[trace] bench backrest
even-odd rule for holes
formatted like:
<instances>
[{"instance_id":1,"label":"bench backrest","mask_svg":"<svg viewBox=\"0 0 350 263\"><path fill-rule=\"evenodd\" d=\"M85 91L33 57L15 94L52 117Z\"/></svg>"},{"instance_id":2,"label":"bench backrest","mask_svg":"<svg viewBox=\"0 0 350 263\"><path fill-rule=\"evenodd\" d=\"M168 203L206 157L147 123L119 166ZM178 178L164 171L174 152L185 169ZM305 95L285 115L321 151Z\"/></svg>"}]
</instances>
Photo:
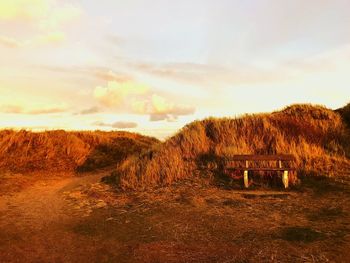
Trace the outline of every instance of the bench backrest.
<instances>
[{"instance_id":1,"label":"bench backrest","mask_svg":"<svg viewBox=\"0 0 350 263\"><path fill-rule=\"evenodd\" d=\"M295 157L293 155L289 154L283 154L263 155L259 155L254 154L250 155L234 155L226 158L226 160L233 161L295 161Z\"/></svg>"}]
</instances>

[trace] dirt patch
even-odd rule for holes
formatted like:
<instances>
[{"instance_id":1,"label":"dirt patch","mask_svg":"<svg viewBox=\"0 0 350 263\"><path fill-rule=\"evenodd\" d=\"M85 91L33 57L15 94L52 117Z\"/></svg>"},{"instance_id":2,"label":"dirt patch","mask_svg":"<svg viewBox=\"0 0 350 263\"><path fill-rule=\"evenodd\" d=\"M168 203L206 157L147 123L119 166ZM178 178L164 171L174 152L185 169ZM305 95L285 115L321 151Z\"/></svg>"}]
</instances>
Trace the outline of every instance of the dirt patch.
<instances>
[{"instance_id":1,"label":"dirt patch","mask_svg":"<svg viewBox=\"0 0 350 263\"><path fill-rule=\"evenodd\" d=\"M246 194L242 194L242 198L243 197L247 199L260 199L264 198L269 199L286 199L290 197L290 194L284 193L273 194L267 193L262 194L258 193L248 193Z\"/></svg>"},{"instance_id":2,"label":"dirt patch","mask_svg":"<svg viewBox=\"0 0 350 263\"><path fill-rule=\"evenodd\" d=\"M342 207L322 207L322 208L310 214L308 217L311 221L318 221L329 220L333 220L339 217L345 216L344 212Z\"/></svg>"},{"instance_id":3,"label":"dirt patch","mask_svg":"<svg viewBox=\"0 0 350 263\"><path fill-rule=\"evenodd\" d=\"M285 227L287 228L283 228L280 232L280 236L279 237L284 240L290 241L303 242L307 243L316 241L321 240L325 238L325 235L321 232L315 230L308 227Z\"/></svg>"},{"instance_id":4,"label":"dirt patch","mask_svg":"<svg viewBox=\"0 0 350 263\"><path fill-rule=\"evenodd\" d=\"M335 178L318 176L316 177L310 176L306 176L302 178L302 182L303 183L296 187L295 186L295 190L303 192L311 191L314 195L318 195L318 196L336 193L343 193L350 194L349 185L349 180L343 181L337 181Z\"/></svg>"},{"instance_id":5,"label":"dirt patch","mask_svg":"<svg viewBox=\"0 0 350 263\"><path fill-rule=\"evenodd\" d=\"M241 207L245 205L242 201L234 199L227 199L223 201L222 204L222 205L232 207L237 207L237 208Z\"/></svg>"},{"instance_id":6,"label":"dirt patch","mask_svg":"<svg viewBox=\"0 0 350 263\"><path fill-rule=\"evenodd\" d=\"M104 208L108 206L113 206L115 202L112 191L110 190L110 186L104 184L96 183L95 184L85 185L79 186L71 191L64 191L63 194L64 198L69 202L70 210L79 216L86 217L92 213L94 209L99 209Z\"/></svg>"},{"instance_id":7,"label":"dirt patch","mask_svg":"<svg viewBox=\"0 0 350 263\"><path fill-rule=\"evenodd\" d=\"M315 195L314 188L306 188L302 191L230 190L215 187L199 180L185 181L170 187L159 188L148 191L124 192L97 182L102 175L38 182L24 191L0 199L0 255L3 262L16 262L19 257L26 262L182 262L333 262L343 262L349 257L350 231L350 197L347 193L346 183L340 185L344 190ZM254 196L246 199L245 195Z\"/></svg>"}]
</instances>

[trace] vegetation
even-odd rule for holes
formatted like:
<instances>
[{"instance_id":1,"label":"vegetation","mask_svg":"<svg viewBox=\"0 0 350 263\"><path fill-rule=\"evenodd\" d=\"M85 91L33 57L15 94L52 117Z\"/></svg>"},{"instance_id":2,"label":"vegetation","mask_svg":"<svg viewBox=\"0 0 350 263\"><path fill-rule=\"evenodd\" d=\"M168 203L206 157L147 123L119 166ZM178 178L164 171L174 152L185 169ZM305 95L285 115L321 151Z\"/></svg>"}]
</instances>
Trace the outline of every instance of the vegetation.
<instances>
[{"instance_id":1,"label":"vegetation","mask_svg":"<svg viewBox=\"0 0 350 263\"><path fill-rule=\"evenodd\" d=\"M311 175L309 174L331 176L343 173L345 168L349 167L347 139L349 134L340 114L322 106L314 106L307 104L302 105L293 105L280 111L269 114L261 114L247 115L237 118L211 118L200 121L196 121L186 126L175 135L161 144L156 144L147 152L138 156L131 156L122 163L113 174L118 185L125 189L129 188L134 189L160 185L168 185L178 180L193 177L203 165L207 168L214 167L216 172L220 172L220 159L235 154L284 154L289 153L295 155L296 159L297 174Z\"/></svg>"},{"instance_id":2,"label":"vegetation","mask_svg":"<svg viewBox=\"0 0 350 263\"><path fill-rule=\"evenodd\" d=\"M348 104L342 108L341 108L337 110L335 111L339 113L340 113L345 122L348 126L349 128L350 126L350 103Z\"/></svg>"},{"instance_id":3,"label":"vegetation","mask_svg":"<svg viewBox=\"0 0 350 263\"><path fill-rule=\"evenodd\" d=\"M90 171L95 169L117 164L131 154L140 153L154 144L159 142L154 138L148 137L133 133L123 132L104 132L100 131L90 132L68 132L60 130L54 131L48 131L36 133L23 130L19 131L8 130L4 130L0 132L0 169L4 171L23 172L29 172L41 170L52 171Z\"/></svg>"},{"instance_id":4,"label":"vegetation","mask_svg":"<svg viewBox=\"0 0 350 263\"><path fill-rule=\"evenodd\" d=\"M348 122L350 118L350 104L341 109L334 111L321 106L304 105L293 105L282 110L268 114L260 114L246 115L236 118L211 118L189 124L172 137L161 143L154 138L126 132L67 132L60 130L35 133L24 130L20 131L6 130L0 131L0 170L15 172L50 171L89 171L113 165L117 167L111 179L124 189L136 189L162 185L168 185L180 179L188 179L197 175L208 174L213 177L224 175L223 168L225 157L236 154L294 154L296 158L295 166L299 175L316 175L331 176L344 174L350 166L349 158L350 154L350 137ZM291 176L291 184L296 182L295 177Z\"/></svg>"}]
</instances>

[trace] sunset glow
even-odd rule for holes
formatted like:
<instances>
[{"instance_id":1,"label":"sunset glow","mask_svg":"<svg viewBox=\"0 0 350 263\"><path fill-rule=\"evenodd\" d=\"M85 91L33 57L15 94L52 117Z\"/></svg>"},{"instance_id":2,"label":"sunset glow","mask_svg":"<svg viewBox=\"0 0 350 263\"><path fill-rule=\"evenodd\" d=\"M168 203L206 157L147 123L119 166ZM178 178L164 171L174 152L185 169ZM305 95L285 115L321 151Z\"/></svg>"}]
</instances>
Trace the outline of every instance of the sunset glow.
<instances>
[{"instance_id":1,"label":"sunset glow","mask_svg":"<svg viewBox=\"0 0 350 263\"><path fill-rule=\"evenodd\" d=\"M305 103L321 104L334 109L344 106L350 99L350 1L302 0L285 1L275 0L222 1L198 0L189 1L135 0L126 1L114 0L95 1L91 0L0 0L0 128L9 128L39 130L56 129L79 130L111 130L120 129L138 132L164 138L191 121L212 116L233 116L248 112L266 112L276 110L293 103Z\"/></svg>"}]
</instances>

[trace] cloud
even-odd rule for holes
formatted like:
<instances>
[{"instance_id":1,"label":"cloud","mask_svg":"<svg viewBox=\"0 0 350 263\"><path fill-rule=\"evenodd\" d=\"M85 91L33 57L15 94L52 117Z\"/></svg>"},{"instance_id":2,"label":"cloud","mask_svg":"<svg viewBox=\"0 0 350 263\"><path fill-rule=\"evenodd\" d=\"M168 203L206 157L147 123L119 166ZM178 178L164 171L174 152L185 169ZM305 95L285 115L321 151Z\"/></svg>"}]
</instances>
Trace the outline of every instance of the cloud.
<instances>
[{"instance_id":1,"label":"cloud","mask_svg":"<svg viewBox=\"0 0 350 263\"><path fill-rule=\"evenodd\" d=\"M95 76L102 80L109 81L124 82L128 82L132 81L132 79L131 77L126 75L126 74L121 73L117 73L111 70L104 70L98 69L100 70L94 70L94 72Z\"/></svg>"},{"instance_id":2,"label":"cloud","mask_svg":"<svg viewBox=\"0 0 350 263\"><path fill-rule=\"evenodd\" d=\"M27 114L31 114L35 115L42 114L46 114L61 113L66 111L66 108L58 107L51 107L53 108L48 108L36 109L25 112Z\"/></svg>"},{"instance_id":3,"label":"cloud","mask_svg":"<svg viewBox=\"0 0 350 263\"><path fill-rule=\"evenodd\" d=\"M82 12L81 8L75 5L69 4L63 4L56 0L0 0L0 20L15 21L21 20L25 22L29 21L36 22L39 27L43 29L55 29L65 23L73 20L80 16Z\"/></svg>"},{"instance_id":4,"label":"cloud","mask_svg":"<svg viewBox=\"0 0 350 263\"><path fill-rule=\"evenodd\" d=\"M302 73L325 73L336 72L338 69L343 67L346 68L350 65L350 44L346 44L333 49L318 53L318 54L300 59L292 59L285 61L281 63L280 67L284 67L291 71L296 71Z\"/></svg>"},{"instance_id":5,"label":"cloud","mask_svg":"<svg viewBox=\"0 0 350 263\"><path fill-rule=\"evenodd\" d=\"M54 43L55 44L63 42L65 39L65 35L63 32L57 31L55 32L50 32L47 34L36 37L32 42L32 43L45 44L50 44Z\"/></svg>"},{"instance_id":6,"label":"cloud","mask_svg":"<svg viewBox=\"0 0 350 263\"><path fill-rule=\"evenodd\" d=\"M17 40L13 38L5 36L0 36L0 45L1 45L8 48L15 48L30 47L43 45L52 44L57 44L62 43L65 39L65 34L62 32L58 31L56 32L50 32L46 34L42 34L27 40Z\"/></svg>"},{"instance_id":7,"label":"cloud","mask_svg":"<svg viewBox=\"0 0 350 263\"><path fill-rule=\"evenodd\" d=\"M40 28L48 30L56 29L66 23L73 21L78 18L82 15L82 9L79 7L71 4L67 4L60 6L55 2L54 0L52 6L54 7L49 11L49 15L40 21Z\"/></svg>"},{"instance_id":8,"label":"cloud","mask_svg":"<svg viewBox=\"0 0 350 263\"><path fill-rule=\"evenodd\" d=\"M20 105L2 105L4 106L0 106L0 112L4 113L13 114L25 114L32 115L49 114L66 112L68 108L64 105L43 106L29 107L28 108Z\"/></svg>"},{"instance_id":9,"label":"cloud","mask_svg":"<svg viewBox=\"0 0 350 263\"><path fill-rule=\"evenodd\" d=\"M9 23L20 24L23 29L31 33L33 29L36 29L37 33L25 40L18 40L5 36L1 37L0 42L3 46L12 47L19 47L34 46L42 44L46 44L59 43L65 41L65 35L62 30L64 25L75 20L80 17L82 13L82 9L78 6L66 3L56 0L0 0L0 21L4 21Z\"/></svg>"},{"instance_id":10,"label":"cloud","mask_svg":"<svg viewBox=\"0 0 350 263\"><path fill-rule=\"evenodd\" d=\"M131 81L123 82L109 81L106 87L99 86L94 89L94 96L97 101L104 106L108 107L112 107L119 108L125 106L128 102L128 98L131 96L137 96L142 95L147 93L149 89L147 86Z\"/></svg>"},{"instance_id":11,"label":"cloud","mask_svg":"<svg viewBox=\"0 0 350 263\"><path fill-rule=\"evenodd\" d=\"M126 40L123 38L119 36L114 35L111 35L107 36L107 41L109 41L112 45L116 45L118 46L125 43Z\"/></svg>"},{"instance_id":12,"label":"cloud","mask_svg":"<svg viewBox=\"0 0 350 263\"><path fill-rule=\"evenodd\" d=\"M112 124L112 127L115 128L123 129L130 128L135 128L139 125L137 123L133 122L124 122L118 121L120 122L116 122Z\"/></svg>"},{"instance_id":13,"label":"cloud","mask_svg":"<svg viewBox=\"0 0 350 263\"><path fill-rule=\"evenodd\" d=\"M39 65L41 66L36 66L37 68L45 70L56 73L62 73L72 75L80 75L85 77L93 77L97 79L97 80L101 80L109 82L111 81L122 82L129 82L133 81L133 78L129 75L123 72L117 72L106 67L88 66L59 66Z\"/></svg>"},{"instance_id":14,"label":"cloud","mask_svg":"<svg viewBox=\"0 0 350 263\"><path fill-rule=\"evenodd\" d=\"M146 85L141 84L134 81L119 82L113 81L109 81L106 87L99 86L94 89L94 98L102 105L119 111L142 115L149 115L151 121L159 121L163 120L172 121L176 120L180 116L189 115L195 112L195 108L184 105L179 105L166 99L166 98L155 93L151 88Z\"/></svg>"},{"instance_id":15,"label":"cloud","mask_svg":"<svg viewBox=\"0 0 350 263\"><path fill-rule=\"evenodd\" d=\"M15 105L5 105L0 107L0 112L4 113L19 114L23 113L23 108L21 106Z\"/></svg>"},{"instance_id":16,"label":"cloud","mask_svg":"<svg viewBox=\"0 0 350 263\"><path fill-rule=\"evenodd\" d=\"M287 73L280 69L278 74L273 70L267 70L253 66L241 65L237 65L233 67L228 67L215 65L192 63L166 63L162 64L146 63L132 63L128 65L142 72L165 79L169 79L174 81L203 87L216 88L225 87L234 85L264 83L269 83L284 80L288 75Z\"/></svg>"},{"instance_id":17,"label":"cloud","mask_svg":"<svg viewBox=\"0 0 350 263\"><path fill-rule=\"evenodd\" d=\"M50 1L44 0L2 0L0 3L0 19L8 20L21 19L27 20L36 19L45 16L45 15L49 9Z\"/></svg>"},{"instance_id":18,"label":"cloud","mask_svg":"<svg viewBox=\"0 0 350 263\"><path fill-rule=\"evenodd\" d=\"M93 114L101 112L101 109L99 107L95 106L94 107L88 108L81 111L80 112L79 114L84 115Z\"/></svg>"},{"instance_id":19,"label":"cloud","mask_svg":"<svg viewBox=\"0 0 350 263\"><path fill-rule=\"evenodd\" d=\"M141 114L145 114L150 115L150 121L160 121L165 120L170 121L174 121L180 116L182 116L194 114L196 108L183 105L178 105L174 103L169 101L163 97L155 94L153 94L150 99L142 101L134 101L133 105L133 109L135 113Z\"/></svg>"},{"instance_id":20,"label":"cloud","mask_svg":"<svg viewBox=\"0 0 350 263\"><path fill-rule=\"evenodd\" d=\"M138 124L134 122L129 122L119 121L110 124L102 122L94 122L93 124L94 126L107 127L115 128L120 129L128 129L135 128L139 125Z\"/></svg>"},{"instance_id":21,"label":"cloud","mask_svg":"<svg viewBox=\"0 0 350 263\"><path fill-rule=\"evenodd\" d=\"M22 46L22 43L12 38L4 36L0 36L0 45L5 46L3 47L13 48L17 48Z\"/></svg>"}]
</instances>

